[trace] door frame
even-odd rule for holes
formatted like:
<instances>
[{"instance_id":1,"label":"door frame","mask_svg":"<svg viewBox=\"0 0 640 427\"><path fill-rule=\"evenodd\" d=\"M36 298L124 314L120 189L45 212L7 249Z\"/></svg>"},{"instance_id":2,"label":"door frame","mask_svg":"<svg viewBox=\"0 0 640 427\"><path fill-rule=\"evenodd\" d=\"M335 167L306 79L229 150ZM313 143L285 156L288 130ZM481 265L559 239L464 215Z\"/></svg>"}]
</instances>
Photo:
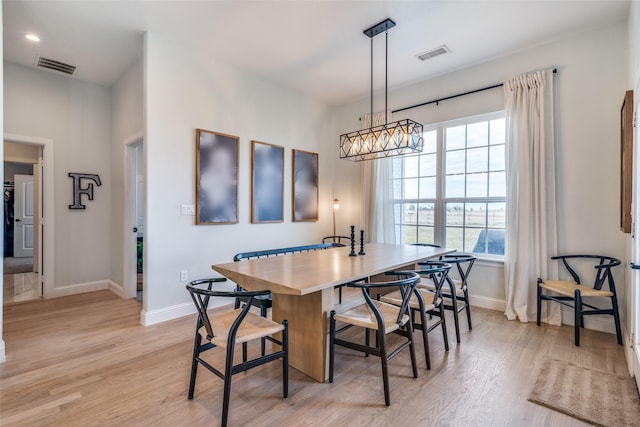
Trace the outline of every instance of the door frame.
<instances>
[{"instance_id":1,"label":"door frame","mask_svg":"<svg viewBox=\"0 0 640 427\"><path fill-rule=\"evenodd\" d=\"M136 169L137 156L136 152L138 144L143 144L143 133L140 132L124 140L125 150L125 184L124 235L124 241L123 262L124 270L123 274L124 280L124 298L135 298L137 295L137 265L135 261L137 254L137 235L133 232L133 228L137 226L136 215L136 202L137 168Z\"/></svg>"},{"instance_id":2,"label":"door frame","mask_svg":"<svg viewBox=\"0 0 640 427\"><path fill-rule=\"evenodd\" d=\"M54 296L55 276L55 244L54 240L55 236L54 228L55 224L54 215L54 199L55 195L54 178L54 140L52 139L5 133L3 142L9 142L42 147L42 177L43 183L40 196L42 201L41 212L41 217L38 222L44 228L43 232L38 233L38 246L42 252L41 262L42 264L39 273L40 284L42 282L42 294L43 298L48 298Z\"/></svg>"}]
</instances>

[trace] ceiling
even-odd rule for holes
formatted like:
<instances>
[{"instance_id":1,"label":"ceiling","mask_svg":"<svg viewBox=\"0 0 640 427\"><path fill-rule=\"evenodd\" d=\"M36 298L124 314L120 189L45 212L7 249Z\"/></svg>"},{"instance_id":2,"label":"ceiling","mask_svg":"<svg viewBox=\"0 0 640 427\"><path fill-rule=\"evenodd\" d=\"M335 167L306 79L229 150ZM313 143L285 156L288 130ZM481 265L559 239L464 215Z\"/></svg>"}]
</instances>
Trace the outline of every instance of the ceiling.
<instances>
[{"instance_id":1,"label":"ceiling","mask_svg":"<svg viewBox=\"0 0 640 427\"><path fill-rule=\"evenodd\" d=\"M210 56L335 106L369 95L370 41L361 31L390 16L398 25L389 31L389 87L396 87L427 79L520 50L581 32L626 20L631 0L423 0L419 1L297 0L285 1L263 0L172 0L117 1L81 0L3 0L4 60L33 67L36 56L40 55L79 66L75 78L108 86L112 85L142 53L142 36L147 31L159 33ZM375 37L375 86L380 89L384 83L384 36ZM446 43L452 52L424 62L417 59L416 55ZM23 36L31 31L41 37L41 43L28 42Z\"/></svg>"}]
</instances>

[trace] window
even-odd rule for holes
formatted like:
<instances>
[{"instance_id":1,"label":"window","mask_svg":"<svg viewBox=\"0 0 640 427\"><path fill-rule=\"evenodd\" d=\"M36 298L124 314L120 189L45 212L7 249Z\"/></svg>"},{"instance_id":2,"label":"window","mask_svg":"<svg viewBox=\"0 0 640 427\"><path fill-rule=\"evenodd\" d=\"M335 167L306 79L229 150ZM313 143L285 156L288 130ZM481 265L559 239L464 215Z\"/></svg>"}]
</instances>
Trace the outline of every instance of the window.
<instances>
[{"instance_id":1,"label":"window","mask_svg":"<svg viewBox=\"0 0 640 427\"><path fill-rule=\"evenodd\" d=\"M505 148L505 121L503 111L434 125L424 129L424 148L422 154L393 158L393 183L397 240L403 243L420 243L437 244L467 252L500 256L504 255L506 195Z\"/></svg>"}]
</instances>

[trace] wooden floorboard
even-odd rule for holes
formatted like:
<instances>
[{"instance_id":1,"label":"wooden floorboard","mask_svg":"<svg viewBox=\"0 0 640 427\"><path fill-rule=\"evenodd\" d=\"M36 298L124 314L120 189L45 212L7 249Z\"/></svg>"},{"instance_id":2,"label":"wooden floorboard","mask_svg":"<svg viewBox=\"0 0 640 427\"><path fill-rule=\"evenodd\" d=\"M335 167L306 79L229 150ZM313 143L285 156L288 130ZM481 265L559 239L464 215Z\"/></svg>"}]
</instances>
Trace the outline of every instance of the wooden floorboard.
<instances>
[{"instance_id":1,"label":"wooden floorboard","mask_svg":"<svg viewBox=\"0 0 640 427\"><path fill-rule=\"evenodd\" d=\"M289 399L281 399L281 368L276 362L233 377L230 425L298 426L440 425L445 426L581 426L585 423L526 401L539 365L548 357L625 375L627 371L622 347L617 345L614 336L592 331L583 331L581 348L573 346L573 328L507 322L501 313L473 307L474 330L469 332L462 321L462 344L456 344L452 318L448 317L450 352L445 352L439 328L430 335L432 370L426 371L420 333L416 334L419 378L412 379L408 351L389 362L392 406L384 407L379 359L338 347L336 358L335 384L319 384L291 368ZM4 338L7 348L7 362L0 365L0 426L209 426L219 424L223 382L202 368L199 373L195 400L186 399L195 318L191 316L148 327L139 325L140 304L134 300L122 300L107 290L86 294L4 307ZM223 352L214 350L208 356L211 362L222 366ZM252 344L249 351L257 354L259 345Z\"/></svg>"}]
</instances>

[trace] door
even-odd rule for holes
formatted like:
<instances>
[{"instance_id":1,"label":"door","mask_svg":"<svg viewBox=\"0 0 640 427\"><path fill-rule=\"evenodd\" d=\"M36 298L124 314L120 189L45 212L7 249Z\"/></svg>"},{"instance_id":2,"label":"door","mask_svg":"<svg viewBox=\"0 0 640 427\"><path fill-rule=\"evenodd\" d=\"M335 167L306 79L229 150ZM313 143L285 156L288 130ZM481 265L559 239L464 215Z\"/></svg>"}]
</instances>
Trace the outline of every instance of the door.
<instances>
[{"instance_id":1,"label":"door","mask_svg":"<svg viewBox=\"0 0 640 427\"><path fill-rule=\"evenodd\" d=\"M14 182L15 182L14 197L14 257L33 257L34 251L34 180L32 175L15 175Z\"/></svg>"}]
</instances>

